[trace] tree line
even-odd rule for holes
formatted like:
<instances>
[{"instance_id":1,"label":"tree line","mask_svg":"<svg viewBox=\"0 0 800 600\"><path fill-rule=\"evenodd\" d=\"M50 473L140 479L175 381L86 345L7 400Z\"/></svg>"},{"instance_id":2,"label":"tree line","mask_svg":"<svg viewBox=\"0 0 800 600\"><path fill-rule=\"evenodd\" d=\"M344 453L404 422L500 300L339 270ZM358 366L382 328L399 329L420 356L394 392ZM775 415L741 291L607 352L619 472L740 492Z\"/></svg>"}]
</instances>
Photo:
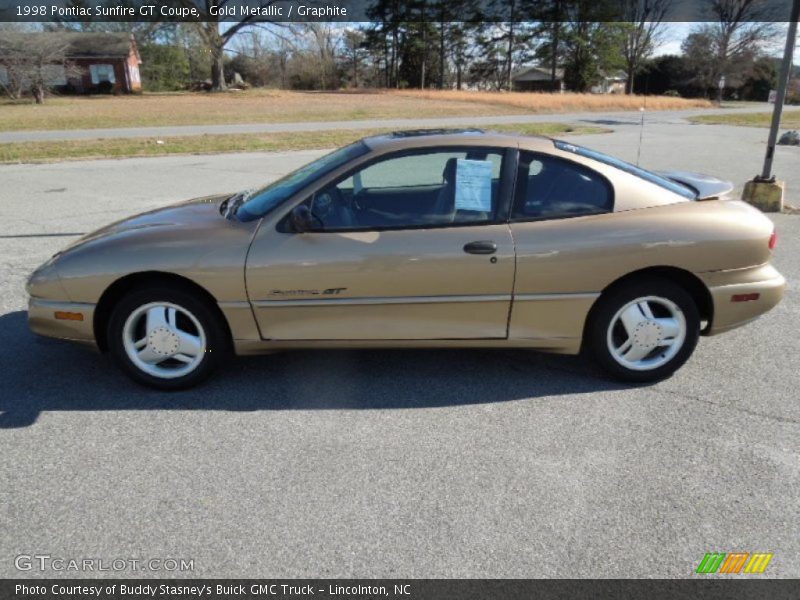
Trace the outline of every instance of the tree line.
<instances>
[{"instance_id":1,"label":"tree line","mask_svg":"<svg viewBox=\"0 0 800 600\"><path fill-rule=\"evenodd\" d=\"M325 23L286 24L245 19L237 22L171 23L67 23L47 25L52 30L129 31L135 34L142 57L142 79L146 90L204 88L220 91L231 85L269 86L290 89L326 90L344 88L415 88L512 90L514 75L522 65L536 64L548 71L553 90L562 79L568 90L586 92L606 74L624 72L627 93L666 93L693 96L720 96L724 93L718 83L724 77L729 93L760 100L774 86L775 64L766 54L770 43L779 38L780 28L767 20L760 0L713 0L710 4L715 20L695 24L683 43L681 55L653 58L667 31L666 16L676 0L619 0L611 4L598 0L374 0L368 10L370 22L351 24ZM495 22L480 21L480 12L488 6L508 20ZM0 31L0 56L4 50L3 35ZM540 20L524 20L534 13ZM12 53L5 42L5 54Z\"/></svg>"}]
</instances>

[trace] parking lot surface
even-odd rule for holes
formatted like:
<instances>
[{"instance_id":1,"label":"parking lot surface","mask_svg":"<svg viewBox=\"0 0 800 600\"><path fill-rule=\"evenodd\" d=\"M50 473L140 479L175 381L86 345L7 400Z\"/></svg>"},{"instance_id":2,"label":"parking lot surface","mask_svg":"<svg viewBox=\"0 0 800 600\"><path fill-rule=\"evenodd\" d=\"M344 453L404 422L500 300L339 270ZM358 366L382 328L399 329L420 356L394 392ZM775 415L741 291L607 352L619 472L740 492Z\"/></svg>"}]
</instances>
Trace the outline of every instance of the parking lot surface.
<instances>
[{"instance_id":1,"label":"parking lot surface","mask_svg":"<svg viewBox=\"0 0 800 600\"><path fill-rule=\"evenodd\" d=\"M800 216L774 215L780 238L775 263L790 282L784 302L757 322L720 337L702 339L694 357L674 377L657 385L633 387L601 380L581 358L550 356L522 350L350 351L296 352L237 360L203 388L168 395L137 387L115 369L108 358L62 342L35 338L26 327L24 280L32 269L79 234L126 215L191 196L246 188L274 178L320 153L300 153L178 157L0 167L0 365L0 577L107 575L114 576L301 577L691 577L706 551L774 552L766 576L800 578L800 363L797 333L800 328ZM759 171L765 130L663 123L645 128L641 164L655 168L685 168L743 181ZM23 553L68 558L181 558L195 561L191 572L130 571L95 573L17 571L13 559ZM612 134L582 138L578 141L635 161L639 128L622 122ZM800 148L779 148L775 171L789 182L789 202L800 202Z\"/></svg>"}]
</instances>

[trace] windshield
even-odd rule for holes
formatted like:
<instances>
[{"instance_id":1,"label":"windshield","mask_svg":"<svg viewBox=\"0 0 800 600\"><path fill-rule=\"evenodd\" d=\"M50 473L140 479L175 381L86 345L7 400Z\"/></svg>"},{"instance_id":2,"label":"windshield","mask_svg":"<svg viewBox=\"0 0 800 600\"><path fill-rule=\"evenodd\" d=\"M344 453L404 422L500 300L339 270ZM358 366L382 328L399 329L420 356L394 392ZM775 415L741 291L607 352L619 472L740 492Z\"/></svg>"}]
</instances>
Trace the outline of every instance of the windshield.
<instances>
[{"instance_id":1,"label":"windshield","mask_svg":"<svg viewBox=\"0 0 800 600\"><path fill-rule=\"evenodd\" d=\"M569 152L593 159L631 174L639 177L649 182L660 186L689 199L696 199L696 192L685 186L667 178L611 156L583 147L555 139L554 143L557 148L563 151Z\"/></svg>"},{"instance_id":2,"label":"windshield","mask_svg":"<svg viewBox=\"0 0 800 600\"><path fill-rule=\"evenodd\" d=\"M337 150L318 159L302 167L260 190L247 195L245 200L237 210L236 217L242 221L250 221L263 216L304 187L331 172L355 158L365 154L370 150L362 141L353 144Z\"/></svg>"}]
</instances>

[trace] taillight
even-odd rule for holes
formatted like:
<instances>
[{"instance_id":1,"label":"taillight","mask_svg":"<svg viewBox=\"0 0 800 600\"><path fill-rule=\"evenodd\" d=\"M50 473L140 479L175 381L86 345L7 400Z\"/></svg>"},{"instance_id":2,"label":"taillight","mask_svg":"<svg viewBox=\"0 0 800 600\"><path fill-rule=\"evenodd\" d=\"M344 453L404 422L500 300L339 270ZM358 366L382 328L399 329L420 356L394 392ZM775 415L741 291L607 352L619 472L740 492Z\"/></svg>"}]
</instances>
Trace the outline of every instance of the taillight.
<instances>
[{"instance_id":1,"label":"taillight","mask_svg":"<svg viewBox=\"0 0 800 600\"><path fill-rule=\"evenodd\" d=\"M774 250L777 244L777 231L773 230L768 243L769 250Z\"/></svg>"}]
</instances>

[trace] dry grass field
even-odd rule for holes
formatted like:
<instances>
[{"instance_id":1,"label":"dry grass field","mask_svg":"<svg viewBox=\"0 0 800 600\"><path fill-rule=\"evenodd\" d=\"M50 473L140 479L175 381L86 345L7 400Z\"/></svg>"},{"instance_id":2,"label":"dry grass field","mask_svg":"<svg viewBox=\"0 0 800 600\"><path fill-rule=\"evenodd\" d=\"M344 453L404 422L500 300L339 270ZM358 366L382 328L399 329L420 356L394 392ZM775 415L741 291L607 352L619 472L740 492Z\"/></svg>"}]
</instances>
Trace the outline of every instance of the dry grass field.
<instances>
[{"instance_id":1,"label":"dry grass field","mask_svg":"<svg viewBox=\"0 0 800 600\"><path fill-rule=\"evenodd\" d=\"M694 108L710 108L714 106L710 101L701 99L688 99L664 96L630 96L614 94L587 94L567 93L559 94L516 92L482 92L427 90L401 90L392 92L393 95L438 102L448 100L476 104L513 107L519 115L521 110L527 113L546 113L637 110L645 106L649 110L676 110Z\"/></svg>"},{"instance_id":2,"label":"dry grass field","mask_svg":"<svg viewBox=\"0 0 800 600\"><path fill-rule=\"evenodd\" d=\"M364 130L337 130L314 132L292 132L264 134L230 135L209 135L168 137L158 140L150 138L91 139L85 140L50 142L32 142L0 144L0 163L49 162L64 160L79 160L179 154L197 154L268 151L279 151L334 148L347 144L366 136L389 132L391 128L377 128ZM530 135L558 136L562 135L602 133L610 130L595 126L554 123L528 123L520 124L499 125L491 129Z\"/></svg>"},{"instance_id":3,"label":"dry grass field","mask_svg":"<svg viewBox=\"0 0 800 600\"><path fill-rule=\"evenodd\" d=\"M80 129L175 125L336 121L375 119L483 116L580 111L637 110L643 105L643 98L618 95L596 95L441 91L415 91L377 90L362 92L298 92L259 89L218 94L200 93L150 94L131 96L56 97L48 99L44 105L6 101L0 103L0 131ZM706 101L663 97L648 97L646 101L648 110L678 109L712 106Z\"/></svg>"}]
</instances>

